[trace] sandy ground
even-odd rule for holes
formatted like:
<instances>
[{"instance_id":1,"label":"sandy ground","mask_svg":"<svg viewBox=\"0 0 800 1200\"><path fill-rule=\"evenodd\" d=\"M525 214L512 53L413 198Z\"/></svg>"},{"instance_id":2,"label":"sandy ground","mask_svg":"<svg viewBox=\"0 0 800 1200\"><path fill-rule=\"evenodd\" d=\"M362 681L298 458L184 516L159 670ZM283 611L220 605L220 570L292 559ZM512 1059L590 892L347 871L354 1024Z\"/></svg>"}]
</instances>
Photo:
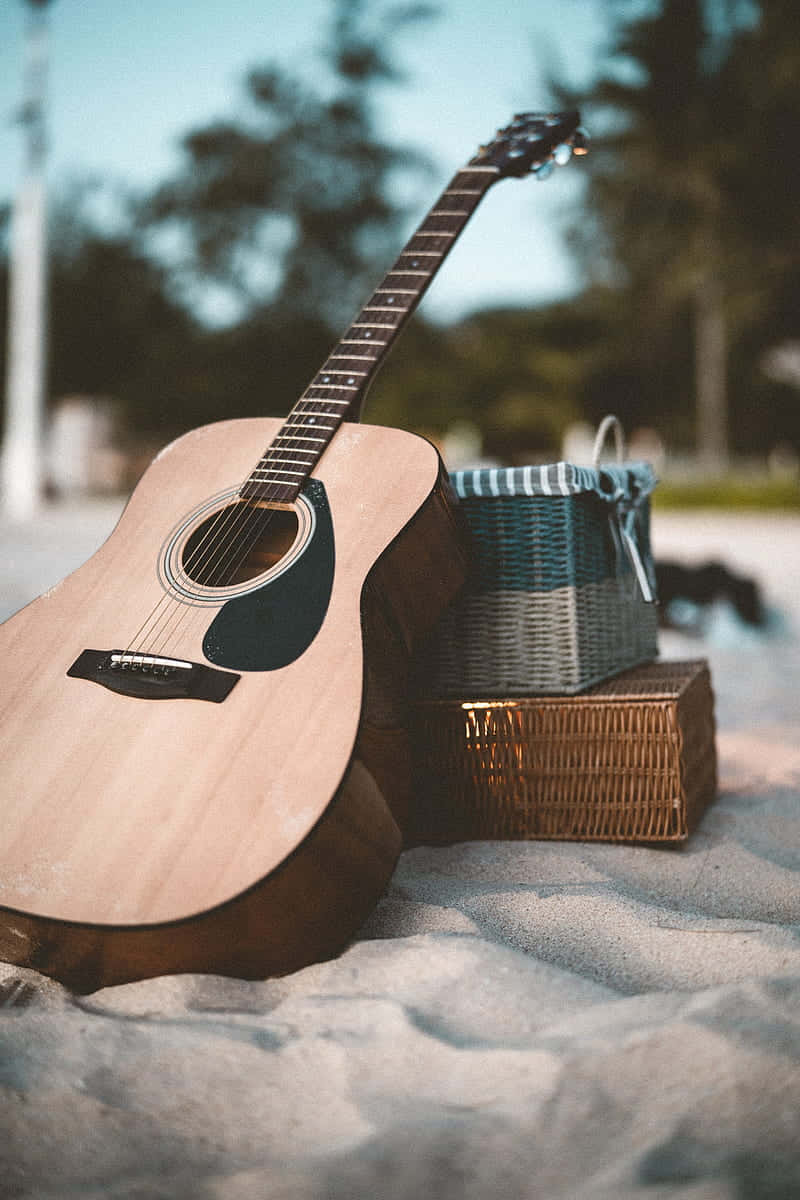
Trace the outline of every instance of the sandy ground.
<instances>
[{"instance_id":1,"label":"sandy ground","mask_svg":"<svg viewBox=\"0 0 800 1200\"><path fill-rule=\"evenodd\" d=\"M768 635L745 632L720 605L710 614L702 640L672 633L662 639L663 657L709 657L716 695L721 794L686 847L677 850L590 844L474 842L406 852L386 895L360 935L341 957L279 980L253 984L200 975L156 979L77 998L33 972L0 967L0 1197L76 1197L294 1200L303 1197L472 1200L519 1197L666 1200L794 1200L800 1192L800 733L796 687L800 662L800 518L661 513L654 521L655 553L691 561L714 556L760 579L773 618ZM49 511L28 527L0 527L0 615L7 615L80 562L113 527L120 505L107 502Z\"/></svg>"}]
</instances>

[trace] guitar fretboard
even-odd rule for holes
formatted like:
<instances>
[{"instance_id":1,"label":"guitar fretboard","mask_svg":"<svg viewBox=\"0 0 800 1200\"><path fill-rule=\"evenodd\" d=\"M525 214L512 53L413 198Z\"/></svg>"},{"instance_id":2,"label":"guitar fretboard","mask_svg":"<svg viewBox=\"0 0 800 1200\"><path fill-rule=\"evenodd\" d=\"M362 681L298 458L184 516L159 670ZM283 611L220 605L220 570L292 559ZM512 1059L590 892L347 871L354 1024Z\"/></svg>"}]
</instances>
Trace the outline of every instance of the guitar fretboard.
<instances>
[{"instance_id":1,"label":"guitar fretboard","mask_svg":"<svg viewBox=\"0 0 800 1200\"><path fill-rule=\"evenodd\" d=\"M365 392L382 362L478 204L499 175L498 167L471 163L458 172L289 413L277 436L265 451L238 494L244 499L268 500L280 504L292 503L343 420L357 419Z\"/></svg>"}]
</instances>

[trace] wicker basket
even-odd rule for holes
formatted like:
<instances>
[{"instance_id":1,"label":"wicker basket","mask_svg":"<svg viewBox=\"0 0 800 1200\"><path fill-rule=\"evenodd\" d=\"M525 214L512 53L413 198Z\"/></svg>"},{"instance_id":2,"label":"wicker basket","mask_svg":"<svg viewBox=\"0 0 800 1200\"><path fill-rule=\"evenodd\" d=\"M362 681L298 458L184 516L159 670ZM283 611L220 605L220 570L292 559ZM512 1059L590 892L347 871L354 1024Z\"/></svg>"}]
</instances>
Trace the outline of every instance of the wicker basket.
<instances>
[{"instance_id":1,"label":"wicker basket","mask_svg":"<svg viewBox=\"0 0 800 1200\"><path fill-rule=\"evenodd\" d=\"M445 700L420 702L415 709L412 742L416 760L416 799L407 838L409 844L476 839L549 839L670 842L685 840L716 791L716 764L713 695L706 661L657 662L631 670L576 697L470 701Z\"/></svg>"},{"instance_id":2,"label":"wicker basket","mask_svg":"<svg viewBox=\"0 0 800 1200\"><path fill-rule=\"evenodd\" d=\"M452 477L473 541L473 573L464 593L443 617L426 652L421 689L430 697L571 694L657 655L657 622L649 532L649 498L656 480L648 464L623 464L586 468L563 462L547 466L455 472ZM608 425L599 430L596 458Z\"/></svg>"}]
</instances>

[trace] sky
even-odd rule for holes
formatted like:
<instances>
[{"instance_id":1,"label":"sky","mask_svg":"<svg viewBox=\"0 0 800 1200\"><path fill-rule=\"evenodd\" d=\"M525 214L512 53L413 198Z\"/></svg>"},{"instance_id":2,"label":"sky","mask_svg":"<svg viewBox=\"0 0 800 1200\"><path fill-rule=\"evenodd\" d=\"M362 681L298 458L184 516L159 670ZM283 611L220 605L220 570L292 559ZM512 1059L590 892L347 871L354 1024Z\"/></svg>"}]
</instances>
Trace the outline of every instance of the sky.
<instances>
[{"instance_id":1,"label":"sky","mask_svg":"<svg viewBox=\"0 0 800 1200\"><path fill-rule=\"evenodd\" d=\"M52 0L48 10L50 37L48 182L51 192L70 177L90 172L143 190L167 176L178 165L181 134L218 116L233 116L243 108L241 81L248 66L272 61L292 71L312 72L330 11L330 0L195 0L185 5L149 0ZM607 34L602 0L442 0L439 17L400 35L396 53L408 82L382 90L379 132L391 140L427 151L436 167L419 212L412 214L398 251L455 171L517 111L548 108L542 68L554 64L575 86L585 86L603 51ZM579 283L561 233L565 217L579 194L581 163L577 161L545 182L504 180L484 200L423 301L423 312L433 320L451 320L483 306L536 303L569 295ZM12 121L21 99L24 32L29 9L23 0L0 0L0 201L11 199L19 182L22 159L20 130Z\"/></svg>"}]
</instances>

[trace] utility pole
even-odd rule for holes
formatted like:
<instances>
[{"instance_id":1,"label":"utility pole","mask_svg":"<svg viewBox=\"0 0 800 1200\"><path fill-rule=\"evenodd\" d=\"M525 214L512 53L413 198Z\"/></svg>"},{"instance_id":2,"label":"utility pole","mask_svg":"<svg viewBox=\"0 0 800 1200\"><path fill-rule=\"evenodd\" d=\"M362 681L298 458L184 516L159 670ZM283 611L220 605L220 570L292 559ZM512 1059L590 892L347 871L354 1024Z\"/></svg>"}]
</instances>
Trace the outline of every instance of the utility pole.
<instances>
[{"instance_id":1,"label":"utility pole","mask_svg":"<svg viewBox=\"0 0 800 1200\"><path fill-rule=\"evenodd\" d=\"M24 134L24 162L21 182L14 203L11 228L9 286L8 357L6 388L6 415L2 460L2 501L5 513L13 519L23 520L33 515L39 505L42 489L42 448L44 417L46 345L46 205L44 171L46 153L45 100L47 76L47 23L45 10L50 0L26 0L29 10L25 44L24 97L18 119Z\"/></svg>"}]
</instances>

